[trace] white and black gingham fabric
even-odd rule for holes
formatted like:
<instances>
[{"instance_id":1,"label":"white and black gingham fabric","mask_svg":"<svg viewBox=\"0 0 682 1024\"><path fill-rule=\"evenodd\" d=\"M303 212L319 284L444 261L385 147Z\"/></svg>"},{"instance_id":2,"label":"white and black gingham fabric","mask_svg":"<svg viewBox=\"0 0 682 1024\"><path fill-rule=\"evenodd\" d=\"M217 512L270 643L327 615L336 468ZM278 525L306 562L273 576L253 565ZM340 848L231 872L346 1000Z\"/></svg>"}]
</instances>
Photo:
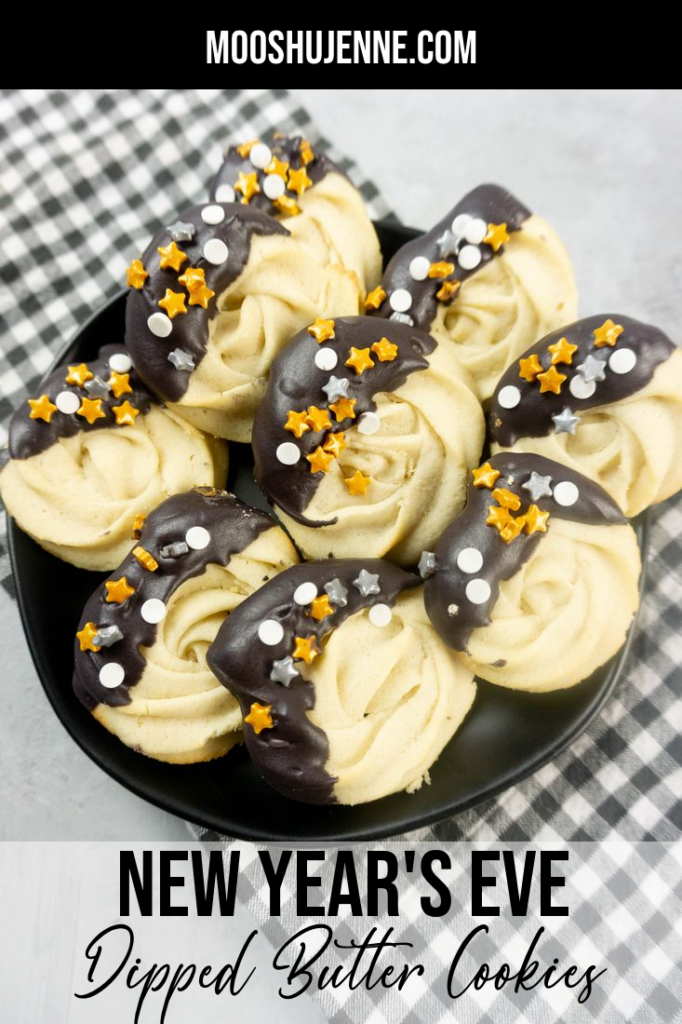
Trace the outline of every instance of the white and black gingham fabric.
<instances>
[{"instance_id":1,"label":"white and black gingham fabric","mask_svg":"<svg viewBox=\"0 0 682 1024\"><path fill-rule=\"evenodd\" d=\"M388 212L375 187L324 140L294 98L284 90L122 91L14 91L0 93L0 419L4 442L10 412L47 370L58 350L98 305L121 289L127 264L144 246L157 226L203 196L227 142L254 137L273 127L304 133L314 145L329 148L360 186L375 218ZM486 804L436 826L418 838L520 841L527 839L675 839L682 832L682 499L678 497L654 512L646 591L624 679L598 718L571 747L540 772ZM13 593L2 530L1 586Z\"/></svg>"}]
</instances>

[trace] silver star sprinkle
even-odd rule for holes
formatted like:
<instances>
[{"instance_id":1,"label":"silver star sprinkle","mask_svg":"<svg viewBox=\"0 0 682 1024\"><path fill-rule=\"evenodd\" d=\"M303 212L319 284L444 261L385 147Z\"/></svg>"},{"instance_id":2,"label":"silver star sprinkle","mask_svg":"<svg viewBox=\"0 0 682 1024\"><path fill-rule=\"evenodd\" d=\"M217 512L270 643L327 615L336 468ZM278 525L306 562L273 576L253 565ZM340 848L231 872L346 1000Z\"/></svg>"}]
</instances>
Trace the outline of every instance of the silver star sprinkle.
<instances>
[{"instance_id":1,"label":"silver star sprinkle","mask_svg":"<svg viewBox=\"0 0 682 1024\"><path fill-rule=\"evenodd\" d=\"M177 348L168 354L168 359L177 370L187 372L191 372L195 367L194 358L184 350Z\"/></svg>"},{"instance_id":2,"label":"silver star sprinkle","mask_svg":"<svg viewBox=\"0 0 682 1024\"><path fill-rule=\"evenodd\" d=\"M91 398L100 398L105 399L109 396L110 386L101 376L96 376L91 380L87 381L84 386Z\"/></svg>"},{"instance_id":3,"label":"silver star sprinkle","mask_svg":"<svg viewBox=\"0 0 682 1024\"><path fill-rule=\"evenodd\" d=\"M603 381L605 378L605 370L606 366L603 360L589 354L583 362L575 367L577 371L586 382L595 381Z\"/></svg>"},{"instance_id":4,"label":"silver star sprinkle","mask_svg":"<svg viewBox=\"0 0 682 1024\"><path fill-rule=\"evenodd\" d=\"M399 312L394 312L390 315L389 319L395 321L405 324L408 326L413 327L414 325L414 321L412 317L405 313Z\"/></svg>"},{"instance_id":5,"label":"silver star sprinkle","mask_svg":"<svg viewBox=\"0 0 682 1024\"><path fill-rule=\"evenodd\" d=\"M570 407L564 407L561 413L551 416L555 426L555 433L561 433L565 432L572 435L575 434L577 426L580 421L580 417L572 413Z\"/></svg>"},{"instance_id":6,"label":"silver star sprinkle","mask_svg":"<svg viewBox=\"0 0 682 1024\"><path fill-rule=\"evenodd\" d=\"M173 224L169 225L167 229L173 241L177 242L182 241L191 241L195 234L195 226L191 223L178 221Z\"/></svg>"},{"instance_id":7,"label":"silver star sprinkle","mask_svg":"<svg viewBox=\"0 0 682 1024\"><path fill-rule=\"evenodd\" d=\"M292 656L288 656L280 660L273 661L272 669L270 673L270 679L281 684L286 687L290 685L292 680L299 675L298 670L295 668Z\"/></svg>"},{"instance_id":8,"label":"silver star sprinkle","mask_svg":"<svg viewBox=\"0 0 682 1024\"><path fill-rule=\"evenodd\" d=\"M340 398L348 397L349 380L346 378L339 378L334 375L331 375L326 385L321 388L327 394L328 402L331 403Z\"/></svg>"},{"instance_id":9,"label":"silver star sprinkle","mask_svg":"<svg viewBox=\"0 0 682 1024\"><path fill-rule=\"evenodd\" d=\"M436 556L433 552L423 551L418 564L418 568L420 575L423 579L426 579L433 575L436 571L437 565L437 560Z\"/></svg>"},{"instance_id":10,"label":"silver star sprinkle","mask_svg":"<svg viewBox=\"0 0 682 1024\"><path fill-rule=\"evenodd\" d=\"M358 589L364 598L372 594L376 594L380 593L379 578L379 574L372 574L363 568L360 572L358 577L353 581L353 585Z\"/></svg>"},{"instance_id":11,"label":"silver star sprinkle","mask_svg":"<svg viewBox=\"0 0 682 1024\"><path fill-rule=\"evenodd\" d=\"M459 606L457 604L453 603L447 606L447 612L450 617L454 617L458 614L459 610Z\"/></svg>"},{"instance_id":12,"label":"silver star sprinkle","mask_svg":"<svg viewBox=\"0 0 682 1024\"><path fill-rule=\"evenodd\" d=\"M531 497L534 502L545 496L552 497L551 479L550 475L544 476L540 475L536 471L532 471L529 479L521 486L530 493Z\"/></svg>"},{"instance_id":13,"label":"silver star sprinkle","mask_svg":"<svg viewBox=\"0 0 682 1024\"><path fill-rule=\"evenodd\" d=\"M176 558L188 553L189 547L185 541L177 541L165 546L161 548L159 553L162 558Z\"/></svg>"},{"instance_id":14,"label":"silver star sprinkle","mask_svg":"<svg viewBox=\"0 0 682 1024\"><path fill-rule=\"evenodd\" d=\"M449 228L437 239L437 244L439 252L441 258L457 253L459 247L460 239Z\"/></svg>"},{"instance_id":15,"label":"silver star sprinkle","mask_svg":"<svg viewBox=\"0 0 682 1024\"><path fill-rule=\"evenodd\" d=\"M97 631L93 639L93 645L101 647L109 647L123 638L123 633L117 625L112 625L104 627L98 627Z\"/></svg>"},{"instance_id":16,"label":"silver star sprinkle","mask_svg":"<svg viewBox=\"0 0 682 1024\"><path fill-rule=\"evenodd\" d=\"M347 603L347 597L348 591L339 578L336 578L324 585L324 589L328 596L331 603L337 607L346 607Z\"/></svg>"}]
</instances>

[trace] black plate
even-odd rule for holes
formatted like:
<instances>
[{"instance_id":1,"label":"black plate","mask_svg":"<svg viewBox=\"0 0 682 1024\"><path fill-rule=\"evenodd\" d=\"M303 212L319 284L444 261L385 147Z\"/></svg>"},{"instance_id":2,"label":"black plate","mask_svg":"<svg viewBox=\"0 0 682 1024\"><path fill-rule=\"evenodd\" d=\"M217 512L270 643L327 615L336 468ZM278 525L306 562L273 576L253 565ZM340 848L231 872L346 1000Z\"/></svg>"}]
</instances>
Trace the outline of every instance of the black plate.
<instances>
[{"instance_id":1,"label":"black plate","mask_svg":"<svg viewBox=\"0 0 682 1024\"><path fill-rule=\"evenodd\" d=\"M241 746L220 760L195 766L170 766L135 753L103 729L76 699L72 692L73 638L84 603L105 575L76 569L46 553L9 520L9 546L23 625L39 678L56 713L72 737L96 764L133 792L164 809L204 827L245 839L270 842L325 841L339 842L380 838L425 826L490 798L537 770L571 743L598 713L619 679L633 633L618 656L589 680L567 690L542 695L522 694L481 682L473 710L431 770L431 784L412 795L403 793L358 807L312 807L288 801L262 782ZM121 293L93 316L60 355L56 363L93 358L101 345L123 339L125 295ZM229 487L245 500L266 507L253 479L250 446L231 444ZM377 229L386 260L418 231L379 222ZM635 524L644 557L648 542L648 527L646 521ZM44 580L51 579L50 594L60 594L59 602L48 597Z\"/></svg>"}]
</instances>

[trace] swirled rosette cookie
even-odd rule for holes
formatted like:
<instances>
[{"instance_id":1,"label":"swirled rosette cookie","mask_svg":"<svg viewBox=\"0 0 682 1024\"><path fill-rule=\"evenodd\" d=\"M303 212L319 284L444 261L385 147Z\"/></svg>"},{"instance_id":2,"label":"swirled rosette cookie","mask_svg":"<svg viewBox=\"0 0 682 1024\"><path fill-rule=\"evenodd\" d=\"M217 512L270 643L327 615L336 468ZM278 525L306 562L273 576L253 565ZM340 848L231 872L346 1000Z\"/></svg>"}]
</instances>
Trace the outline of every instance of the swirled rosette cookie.
<instances>
[{"instance_id":1,"label":"swirled rosette cookie","mask_svg":"<svg viewBox=\"0 0 682 1024\"><path fill-rule=\"evenodd\" d=\"M285 532L265 514L223 491L199 489L169 498L147 517L133 551L87 602L76 634L74 688L79 699L102 725L127 745L151 757L173 763L201 762L223 755L240 737L241 718L236 700L219 684L206 664L206 652L225 618L268 579L298 560Z\"/></svg>"},{"instance_id":2,"label":"swirled rosette cookie","mask_svg":"<svg viewBox=\"0 0 682 1024\"><path fill-rule=\"evenodd\" d=\"M241 605L220 630L207 659L218 678L238 698L244 718L244 738L255 765L271 785L286 796L303 802L357 804L404 790L416 790L470 708L476 692L471 674L438 638L426 615L418 578L383 560L328 560L287 569Z\"/></svg>"},{"instance_id":3,"label":"swirled rosette cookie","mask_svg":"<svg viewBox=\"0 0 682 1024\"><path fill-rule=\"evenodd\" d=\"M542 692L569 687L587 678L616 653L623 644L638 606L639 550L633 530L612 498L597 484L563 465L533 454L498 454L474 471L466 508L444 533L434 552L423 553L419 568L425 577L425 605L431 620L443 640L463 655L464 663L485 680L514 689Z\"/></svg>"},{"instance_id":4,"label":"swirled rosette cookie","mask_svg":"<svg viewBox=\"0 0 682 1024\"><path fill-rule=\"evenodd\" d=\"M598 481L615 499L628 517L676 493L682 486L682 353L661 330L619 314L602 314L577 321L538 341L507 369L496 389L491 407L490 428L494 448L533 452L552 458Z\"/></svg>"},{"instance_id":5,"label":"swirled rosette cookie","mask_svg":"<svg viewBox=\"0 0 682 1024\"><path fill-rule=\"evenodd\" d=\"M323 263L337 263L355 274L364 292L374 287L381 277L381 256L377 236L366 210L362 196L342 170L321 150L314 150L307 140L299 136L289 137L276 133L264 141L257 139L228 148L224 162L211 185L211 199L220 202L241 202L283 221L293 237L306 244Z\"/></svg>"},{"instance_id":6,"label":"swirled rosette cookie","mask_svg":"<svg viewBox=\"0 0 682 1024\"><path fill-rule=\"evenodd\" d=\"M527 209L510 193L496 185L482 185L466 195L431 231L404 245L388 264L381 285L367 296L366 307L369 314L396 319L430 332L438 341L454 343L459 358L474 378L482 401L488 400L504 367L539 337L577 315L577 296L570 260L561 240L547 222Z\"/></svg>"},{"instance_id":7,"label":"swirled rosette cookie","mask_svg":"<svg viewBox=\"0 0 682 1024\"><path fill-rule=\"evenodd\" d=\"M11 517L47 551L81 568L108 571L117 565L129 549L135 520L170 495L197 485L223 485L227 471L226 446L207 436L158 403L132 369L130 357L122 346L105 346L95 360L59 367L44 380L37 392L16 411L10 424L9 439L0 476L0 493Z\"/></svg>"},{"instance_id":8,"label":"swirled rosette cookie","mask_svg":"<svg viewBox=\"0 0 682 1024\"><path fill-rule=\"evenodd\" d=\"M318 319L294 338L273 363L268 389L255 419L253 445L257 480L301 548L311 557L389 556L402 564L414 564L423 548L433 543L464 503L467 473L479 461L484 435L483 415L468 374L461 368L452 346L438 344L431 336L404 324L364 317Z\"/></svg>"},{"instance_id":9,"label":"swirled rosette cookie","mask_svg":"<svg viewBox=\"0 0 682 1024\"><path fill-rule=\"evenodd\" d=\"M339 266L324 264L272 217L239 204L209 203L185 211L178 220L160 229L139 261L134 259L127 272L129 291L126 315L126 340L138 373L180 416L213 435L239 441L249 441L254 412L264 392L271 361L290 336L321 312L357 313L362 292L354 276Z\"/></svg>"}]
</instances>

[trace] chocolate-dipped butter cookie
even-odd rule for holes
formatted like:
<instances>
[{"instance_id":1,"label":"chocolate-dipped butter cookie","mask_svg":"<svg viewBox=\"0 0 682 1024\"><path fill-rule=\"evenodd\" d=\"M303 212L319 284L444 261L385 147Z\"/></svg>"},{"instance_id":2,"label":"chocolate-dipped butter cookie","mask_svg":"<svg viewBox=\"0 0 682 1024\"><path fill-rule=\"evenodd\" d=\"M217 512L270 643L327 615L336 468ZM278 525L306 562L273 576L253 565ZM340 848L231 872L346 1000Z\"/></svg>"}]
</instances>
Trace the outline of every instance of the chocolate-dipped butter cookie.
<instances>
[{"instance_id":1,"label":"chocolate-dipped butter cookie","mask_svg":"<svg viewBox=\"0 0 682 1024\"><path fill-rule=\"evenodd\" d=\"M509 453L495 455L473 472L466 509L444 532L433 553L425 552L419 566L426 579L424 595L427 612L442 639L461 654L466 665L480 677L510 688L540 692L569 687L587 678L621 648L638 606L640 556L635 533L612 498L596 483L569 468L538 455Z\"/></svg>"},{"instance_id":2,"label":"chocolate-dipped butter cookie","mask_svg":"<svg viewBox=\"0 0 682 1024\"><path fill-rule=\"evenodd\" d=\"M244 718L244 737L252 759L267 781L283 795L303 802L358 804L403 790L416 790L468 711L476 693L471 674L437 637L426 616L418 578L381 559L325 561L299 565L282 573L241 605L221 628L207 659L218 678L239 700Z\"/></svg>"},{"instance_id":3,"label":"chocolate-dipped butter cookie","mask_svg":"<svg viewBox=\"0 0 682 1024\"><path fill-rule=\"evenodd\" d=\"M547 222L524 206L513 195L497 185L481 185L466 195L450 212L427 233L403 246L387 265L381 285L367 296L366 309L371 315L395 319L428 331L440 342L453 344L462 363L474 378L481 400L488 400L503 369L535 339L577 315L577 296L570 260L561 240Z\"/></svg>"},{"instance_id":4,"label":"chocolate-dipped butter cookie","mask_svg":"<svg viewBox=\"0 0 682 1024\"><path fill-rule=\"evenodd\" d=\"M660 329L616 313L594 315L567 325L538 341L507 369L496 387L491 407L490 430L494 451L509 448L548 456L598 481L614 498L629 518L680 490L682 480L682 353Z\"/></svg>"},{"instance_id":5,"label":"chocolate-dipped butter cookie","mask_svg":"<svg viewBox=\"0 0 682 1024\"><path fill-rule=\"evenodd\" d=\"M151 757L172 763L190 763L222 756L240 737L241 718L236 700L217 682L206 663L206 653L222 622L247 597L278 572L298 561L296 554L284 531L267 515L221 490L198 489L167 499L140 524L139 537L133 550L104 584L98 588L85 606L76 635L74 689L79 699L103 726L130 746Z\"/></svg>"},{"instance_id":6,"label":"chocolate-dipped butter cookie","mask_svg":"<svg viewBox=\"0 0 682 1024\"><path fill-rule=\"evenodd\" d=\"M366 317L320 318L296 335L274 361L266 393L254 422L253 445L257 481L284 521L298 545L311 557L387 556L404 565L414 564L423 548L432 544L464 503L467 473L479 461L484 435L483 414L468 374L460 366L452 346L438 343L433 337L405 324Z\"/></svg>"},{"instance_id":7,"label":"chocolate-dipped butter cookie","mask_svg":"<svg viewBox=\"0 0 682 1024\"><path fill-rule=\"evenodd\" d=\"M0 477L0 493L11 517L47 551L79 567L103 572L114 568L129 549L135 517L146 514L168 496L196 485L223 486L227 469L227 447L192 426L159 403L132 369L130 356L123 346L104 346L95 360L58 367L45 379L35 393L18 408L10 423L8 448L4 451Z\"/></svg>"}]
</instances>

